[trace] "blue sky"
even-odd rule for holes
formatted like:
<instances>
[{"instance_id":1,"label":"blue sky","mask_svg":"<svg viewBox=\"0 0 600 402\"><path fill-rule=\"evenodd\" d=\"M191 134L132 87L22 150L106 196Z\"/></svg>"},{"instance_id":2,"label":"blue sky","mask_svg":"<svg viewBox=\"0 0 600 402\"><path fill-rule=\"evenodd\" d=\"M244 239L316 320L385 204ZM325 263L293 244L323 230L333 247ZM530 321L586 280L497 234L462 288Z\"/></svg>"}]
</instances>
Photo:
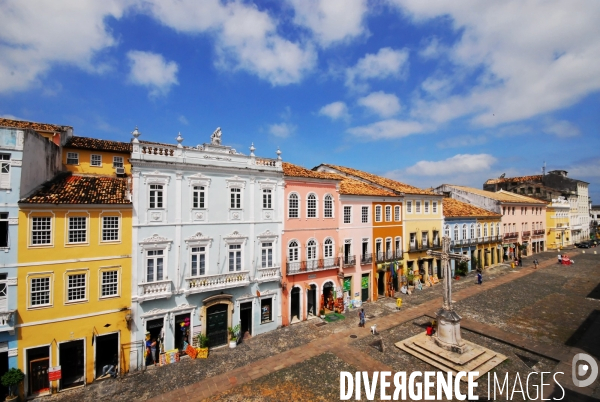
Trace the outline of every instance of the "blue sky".
<instances>
[{"instance_id":1,"label":"blue sky","mask_svg":"<svg viewBox=\"0 0 600 402\"><path fill-rule=\"evenodd\" d=\"M45 1L4 0L0 8L0 116L73 126L77 135L128 141L136 124L146 140L172 142L180 131L187 146L207 142L215 127L222 127L224 142L245 153L253 141L259 156L273 157L280 146L284 160L310 167L324 162L355 167L422 187L451 183L480 187L487 177L539 174L544 161L548 170L567 169L570 176L589 182L593 202L600 204L600 91L600 1L473 1L393 0L372 2L364 0L296 0L251 2L207 0Z\"/></svg>"}]
</instances>

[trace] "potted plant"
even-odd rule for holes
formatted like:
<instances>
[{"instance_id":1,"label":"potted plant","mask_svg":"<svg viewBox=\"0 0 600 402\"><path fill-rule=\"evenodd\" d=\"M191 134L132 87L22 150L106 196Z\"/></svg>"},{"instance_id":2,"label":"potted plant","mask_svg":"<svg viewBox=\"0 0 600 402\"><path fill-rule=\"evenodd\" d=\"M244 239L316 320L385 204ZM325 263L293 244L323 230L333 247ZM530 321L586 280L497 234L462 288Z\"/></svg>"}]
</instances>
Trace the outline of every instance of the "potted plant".
<instances>
[{"instance_id":1,"label":"potted plant","mask_svg":"<svg viewBox=\"0 0 600 402\"><path fill-rule=\"evenodd\" d=\"M320 311L319 314L320 312L320 317L323 318L325 317L325 311L322 307Z\"/></svg>"},{"instance_id":2,"label":"potted plant","mask_svg":"<svg viewBox=\"0 0 600 402\"><path fill-rule=\"evenodd\" d=\"M201 333L197 336L198 344L197 352L196 358L207 358L208 354L208 348L209 338L205 335Z\"/></svg>"},{"instance_id":3,"label":"potted plant","mask_svg":"<svg viewBox=\"0 0 600 402\"><path fill-rule=\"evenodd\" d=\"M241 326L242 325L238 324L237 325L233 327L229 327L228 330L230 337L229 347L234 349L237 345L240 333Z\"/></svg>"},{"instance_id":4,"label":"potted plant","mask_svg":"<svg viewBox=\"0 0 600 402\"><path fill-rule=\"evenodd\" d=\"M414 274L411 272L409 274L408 272L407 279L408 285L413 285L414 278Z\"/></svg>"},{"instance_id":5,"label":"potted plant","mask_svg":"<svg viewBox=\"0 0 600 402\"><path fill-rule=\"evenodd\" d=\"M9 389L9 395L6 399L6 401L14 401L18 399L17 388L19 384L23 381L24 377L24 373L20 369L16 368L12 368L4 374L1 379L1 384Z\"/></svg>"}]
</instances>

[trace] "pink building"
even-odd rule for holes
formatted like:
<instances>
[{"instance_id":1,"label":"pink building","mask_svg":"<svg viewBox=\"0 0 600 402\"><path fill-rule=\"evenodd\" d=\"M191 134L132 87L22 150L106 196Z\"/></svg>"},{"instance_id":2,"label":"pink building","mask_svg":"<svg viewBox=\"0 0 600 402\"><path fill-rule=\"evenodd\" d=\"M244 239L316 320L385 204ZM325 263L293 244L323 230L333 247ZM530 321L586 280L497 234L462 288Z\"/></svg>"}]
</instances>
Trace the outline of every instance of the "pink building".
<instances>
[{"instance_id":1,"label":"pink building","mask_svg":"<svg viewBox=\"0 0 600 402\"><path fill-rule=\"evenodd\" d=\"M287 325L318 316L321 308L325 308L327 312L335 310L337 299L341 300L343 281L343 274L341 270L338 237L338 217L341 213L338 197L339 183L342 177L333 174L317 172L284 162L283 166L285 186L284 217L282 240L282 254L287 259L282 269L282 325Z\"/></svg>"}]
</instances>

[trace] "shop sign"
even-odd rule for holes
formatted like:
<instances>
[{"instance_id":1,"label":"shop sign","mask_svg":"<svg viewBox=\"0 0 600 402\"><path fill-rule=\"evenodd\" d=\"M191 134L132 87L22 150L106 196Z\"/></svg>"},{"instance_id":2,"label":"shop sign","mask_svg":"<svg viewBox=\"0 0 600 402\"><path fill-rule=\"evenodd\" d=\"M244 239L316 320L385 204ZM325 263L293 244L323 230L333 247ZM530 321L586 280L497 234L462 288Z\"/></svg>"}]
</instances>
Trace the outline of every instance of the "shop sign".
<instances>
[{"instance_id":1,"label":"shop sign","mask_svg":"<svg viewBox=\"0 0 600 402\"><path fill-rule=\"evenodd\" d=\"M309 276L308 274L308 279L316 279L317 277L317 275L315 274L310 274Z\"/></svg>"},{"instance_id":2,"label":"shop sign","mask_svg":"<svg viewBox=\"0 0 600 402\"><path fill-rule=\"evenodd\" d=\"M57 366L55 367L50 367L48 370L49 381L53 381L60 380L62 379L61 370L61 366Z\"/></svg>"}]
</instances>

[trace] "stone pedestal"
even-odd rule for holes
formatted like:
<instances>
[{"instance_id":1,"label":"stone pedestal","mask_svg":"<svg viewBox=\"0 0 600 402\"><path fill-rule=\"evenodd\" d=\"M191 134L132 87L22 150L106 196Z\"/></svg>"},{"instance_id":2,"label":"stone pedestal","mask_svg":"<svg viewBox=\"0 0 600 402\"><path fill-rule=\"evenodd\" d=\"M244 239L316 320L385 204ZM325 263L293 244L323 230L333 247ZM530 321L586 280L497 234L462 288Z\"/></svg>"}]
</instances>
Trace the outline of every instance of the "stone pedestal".
<instances>
[{"instance_id":1,"label":"stone pedestal","mask_svg":"<svg viewBox=\"0 0 600 402\"><path fill-rule=\"evenodd\" d=\"M435 342L440 348L461 354L467 351L466 345L462 339L460 329L460 322L461 318L454 310L447 310L442 308L436 312L437 324L437 330L434 339Z\"/></svg>"}]
</instances>

